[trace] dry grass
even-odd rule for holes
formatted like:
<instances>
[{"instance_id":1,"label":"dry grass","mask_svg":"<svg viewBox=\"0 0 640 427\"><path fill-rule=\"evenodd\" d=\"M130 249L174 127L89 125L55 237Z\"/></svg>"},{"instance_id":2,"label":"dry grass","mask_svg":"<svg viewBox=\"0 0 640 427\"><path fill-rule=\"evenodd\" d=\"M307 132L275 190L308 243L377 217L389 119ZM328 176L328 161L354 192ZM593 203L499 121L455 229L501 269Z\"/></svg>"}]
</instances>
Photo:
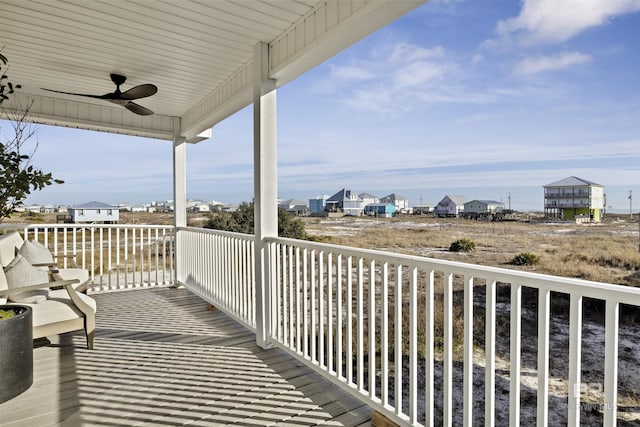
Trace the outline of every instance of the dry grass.
<instances>
[{"instance_id":1,"label":"dry grass","mask_svg":"<svg viewBox=\"0 0 640 427\"><path fill-rule=\"evenodd\" d=\"M632 286L640 286L640 255L638 251L638 220L610 220L601 224L579 225L570 223L520 222L489 223L458 219L408 218L377 220L348 218L337 220L306 219L307 233L334 244L381 250L502 267ZM477 251L454 253L448 251L449 245L459 238L469 238L477 244ZM532 266L516 266L511 263L513 257L522 252L529 252L541 258L539 264Z\"/></svg>"}]
</instances>

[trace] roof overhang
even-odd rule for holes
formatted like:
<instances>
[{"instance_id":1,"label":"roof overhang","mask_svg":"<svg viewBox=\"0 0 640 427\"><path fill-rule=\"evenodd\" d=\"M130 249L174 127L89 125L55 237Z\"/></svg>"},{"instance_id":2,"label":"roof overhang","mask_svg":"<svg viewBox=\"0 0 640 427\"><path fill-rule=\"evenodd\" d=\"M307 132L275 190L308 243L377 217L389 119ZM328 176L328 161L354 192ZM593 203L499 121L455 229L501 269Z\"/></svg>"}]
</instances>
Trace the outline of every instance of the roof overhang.
<instances>
[{"instance_id":1,"label":"roof overhang","mask_svg":"<svg viewBox=\"0 0 640 427\"><path fill-rule=\"evenodd\" d=\"M213 126L253 102L253 51L258 43L267 43L269 52L269 75L280 87L419 5L427 0L342 0L338 1L292 0L275 2L262 0L199 2L150 2L143 0L115 0L110 2L49 0L45 3L16 0L0 0L3 23L0 43L10 66L8 74L13 82L24 86L3 106L19 110L30 105L30 120L38 123L170 140L179 135L194 143L208 137ZM138 116L123 108L99 99L47 92L41 87L74 93L97 94L112 92L114 88L108 76L114 72L128 76L122 91L139 84L154 83L160 88L157 94L138 102L156 113L150 116Z\"/></svg>"}]
</instances>

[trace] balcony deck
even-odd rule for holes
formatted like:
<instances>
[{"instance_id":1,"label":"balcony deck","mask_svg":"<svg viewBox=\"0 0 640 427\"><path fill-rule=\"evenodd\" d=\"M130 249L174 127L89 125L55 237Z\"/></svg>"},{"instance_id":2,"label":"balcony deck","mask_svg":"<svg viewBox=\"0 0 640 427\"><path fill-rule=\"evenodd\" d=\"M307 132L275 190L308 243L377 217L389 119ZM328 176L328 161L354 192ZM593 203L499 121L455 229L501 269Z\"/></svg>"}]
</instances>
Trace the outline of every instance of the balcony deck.
<instances>
[{"instance_id":1,"label":"balcony deck","mask_svg":"<svg viewBox=\"0 0 640 427\"><path fill-rule=\"evenodd\" d=\"M31 388L19 396L0 405L0 426L96 425L105 426L178 425L202 426L223 425L314 425L359 426L370 425L371 409L344 392L278 349L263 350L255 345L255 335L218 310L208 310L206 302L184 289L159 288L94 294L98 304L95 350L87 351L83 333L70 333L35 342L34 357L34 382Z\"/></svg>"}]
</instances>

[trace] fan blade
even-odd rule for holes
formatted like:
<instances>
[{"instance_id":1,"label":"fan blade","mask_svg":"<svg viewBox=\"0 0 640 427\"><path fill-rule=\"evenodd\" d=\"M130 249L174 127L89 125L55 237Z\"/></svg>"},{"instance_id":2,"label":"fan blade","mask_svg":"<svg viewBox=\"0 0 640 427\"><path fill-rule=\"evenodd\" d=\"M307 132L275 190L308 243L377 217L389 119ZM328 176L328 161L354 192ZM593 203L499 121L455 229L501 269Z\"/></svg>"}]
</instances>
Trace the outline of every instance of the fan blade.
<instances>
[{"instance_id":1,"label":"fan blade","mask_svg":"<svg viewBox=\"0 0 640 427\"><path fill-rule=\"evenodd\" d=\"M145 116L154 114L154 112L153 111L133 102L128 102L123 106L126 108L136 114Z\"/></svg>"},{"instance_id":2,"label":"fan blade","mask_svg":"<svg viewBox=\"0 0 640 427\"><path fill-rule=\"evenodd\" d=\"M110 97L115 94L95 95L89 94L73 93L55 90L44 88L40 88L43 90L58 93L71 95L88 97L98 99L111 99Z\"/></svg>"},{"instance_id":3,"label":"fan blade","mask_svg":"<svg viewBox=\"0 0 640 427\"><path fill-rule=\"evenodd\" d=\"M152 84L142 84L134 87L120 94L116 99L127 100L133 100L150 96L154 95L158 90L156 86Z\"/></svg>"}]
</instances>

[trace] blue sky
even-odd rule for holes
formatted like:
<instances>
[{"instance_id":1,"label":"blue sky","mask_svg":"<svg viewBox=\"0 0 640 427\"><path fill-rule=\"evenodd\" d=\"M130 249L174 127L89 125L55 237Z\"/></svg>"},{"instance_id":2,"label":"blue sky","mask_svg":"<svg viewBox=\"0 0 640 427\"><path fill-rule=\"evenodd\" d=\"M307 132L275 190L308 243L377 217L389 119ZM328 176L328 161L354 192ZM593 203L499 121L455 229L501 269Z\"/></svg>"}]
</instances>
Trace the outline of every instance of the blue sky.
<instances>
[{"instance_id":1,"label":"blue sky","mask_svg":"<svg viewBox=\"0 0 640 427\"><path fill-rule=\"evenodd\" d=\"M608 207L628 213L630 190L634 196L634 212L640 205L640 0L493 0L478 2L467 0L433 0L338 55L278 91L279 193L282 198L308 199L320 194L332 194L344 187L381 196L394 192L409 197L411 205L436 203L446 194L461 194L470 199L493 199L507 202L510 194L513 209L542 210L542 185L573 175L605 185ZM80 203L89 201L141 203L172 198L171 147L170 142L41 126L35 164L67 182L29 196L27 203ZM189 197L235 203L253 198L252 115L250 106L213 128L213 139L187 148Z\"/></svg>"}]
</instances>

